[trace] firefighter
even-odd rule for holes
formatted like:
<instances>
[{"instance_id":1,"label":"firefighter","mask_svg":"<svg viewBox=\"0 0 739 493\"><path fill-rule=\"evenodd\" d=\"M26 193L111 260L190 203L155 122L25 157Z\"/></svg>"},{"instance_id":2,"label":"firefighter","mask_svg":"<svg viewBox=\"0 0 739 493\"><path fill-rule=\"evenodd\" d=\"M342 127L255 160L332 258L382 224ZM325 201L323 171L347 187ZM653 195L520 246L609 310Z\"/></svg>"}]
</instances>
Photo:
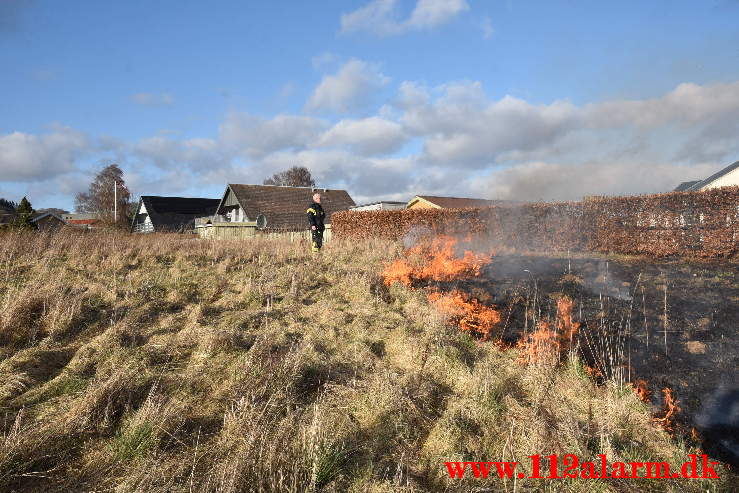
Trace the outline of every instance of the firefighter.
<instances>
[{"instance_id":1,"label":"firefighter","mask_svg":"<svg viewBox=\"0 0 739 493\"><path fill-rule=\"evenodd\" d=\"M320 193L315 193L313 196L313 201L307 210L307 215L311 230L312 242L312 251L317 252L321 250L323 239L323 233L325 229L324 221L325 213L321 205L321 197Z\"/></svg>"}]
</instances>

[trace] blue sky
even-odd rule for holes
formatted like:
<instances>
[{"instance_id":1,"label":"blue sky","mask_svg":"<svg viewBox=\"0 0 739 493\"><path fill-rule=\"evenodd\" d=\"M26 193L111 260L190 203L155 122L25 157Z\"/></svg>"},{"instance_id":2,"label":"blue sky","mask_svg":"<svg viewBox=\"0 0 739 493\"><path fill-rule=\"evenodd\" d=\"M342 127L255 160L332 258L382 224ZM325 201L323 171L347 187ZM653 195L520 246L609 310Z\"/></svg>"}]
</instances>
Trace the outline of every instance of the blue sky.
<instances>
[{"instance_id":1,"label":"blue sky","mask_svg":"<svg viewBox=\"0 0 739 493\"><path fill-rule=\"evenodd\" d=\"M267 176L295 164L309 166L321 186L347 188L358 203L381 198L405 200L418 193L540 200L575 199L583 195L666 192L683 180L702 178L739 158L739 6L738 0L641 2L420 0L296 1L106 1L0 0L0 185L0 195L15 200L27 194L36 207L73 207L74 192L85 189L96 169L112 161L121 164L133 193L219 197L226 182L259 183Z\"/></svg>"}]
</instances>

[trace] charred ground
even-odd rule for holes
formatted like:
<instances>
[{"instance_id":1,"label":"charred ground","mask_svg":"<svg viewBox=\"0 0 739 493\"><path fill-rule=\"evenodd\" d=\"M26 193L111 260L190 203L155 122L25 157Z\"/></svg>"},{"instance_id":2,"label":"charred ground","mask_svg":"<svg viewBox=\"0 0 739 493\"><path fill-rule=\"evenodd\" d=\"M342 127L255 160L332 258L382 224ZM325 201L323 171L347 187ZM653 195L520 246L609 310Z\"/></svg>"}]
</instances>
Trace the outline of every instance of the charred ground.
<instances>
[{"instance_id":1,"label":"charred ground","mask_svg":"<svg viewBox=\"0 0 739 493\"><path fill-rule=\"evenodd\" d=\"M721 459L737 464L738 457L719 442L721 433L714 432L721 411L713 396L731 393L739 379L739 280L736 275L739 264L736 260L698 261L617 256L574 257L543 255L496 255L476 279L433 283L440 290L460 289L487 305L495 305L501 310L503 322L494 336L513 346L534 326L537 319L554 319L557 300L566 295L575 302L574 318L582 323L578 351L581 358L600 374L633 382L639 379L647 380L651 394L651 402L655 411L663 405L660 389L672 388L682 410L678 417L681 433L689 434L694 427L702 433L705 448Z\"/></svg>"}]
</instances>

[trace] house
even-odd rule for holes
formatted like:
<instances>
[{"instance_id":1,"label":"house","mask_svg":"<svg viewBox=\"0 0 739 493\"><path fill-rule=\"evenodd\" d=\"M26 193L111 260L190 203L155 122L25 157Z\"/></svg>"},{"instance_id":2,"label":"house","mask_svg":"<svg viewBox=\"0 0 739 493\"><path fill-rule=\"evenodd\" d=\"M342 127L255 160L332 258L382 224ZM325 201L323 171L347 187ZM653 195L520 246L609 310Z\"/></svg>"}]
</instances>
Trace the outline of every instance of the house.
<instances>
[{"instance_id":1,"label":"house","mask_svg":"<svg viewBox=\"0 0 739 493\"><path fill-rule=\"evenodd\" d=\"M0 209L0 229L7 227L12 224L13 220L15 219L15 215L9 212L6 213L4 209Z\"/></svg>"},{"instance_id":2,"label":"house","mask_svg":"<svg viewBox=\"0 0 739 493\"><path fill-rule=\"evenodd\" d=\"M39 212L31 214L29 221L38 231L56 231L67 225L63 218L54 212ZM11 226L17 218L16 213L0 213L0 228Z\"/></svg>"},{"instance_id":3,"label":"house","mask_svg":"<svg viewBox=\"0 0 739 493\"><path fill-rule=\"evenodd\" d=\"M673 191L679 192L684 191L702 191L714 188L729 186L739 186L739 161L737 161L714 174L704 180L683 182L679 185Z\"/></svg>"},{"instance_id":4,"label":"house","mask_svg":"<svg viewBox=\"0 0 739 493\"><path fill-rule=\"evenodd\" d=\"M165 232L181 232L194 230L195 218L214 215L220 201L216 199L155 196L141 196L132 221L131 232L138 233Z\"/></svg>"},{"instance_id":5,"label":"house","mask_svg":"<svg viewBox=\"0 0 739 493\"><path fill-rule=\"evenodd\" d=\"M349 208L349 210L354 211L386 210L398 210L406 208L406 202L386 201L380 201L371 203L354 206Z\"/></svg>"},{"instance_id":6,"label":"house","mask_svg":"<svg viewBox=\"0 0 739 493\"><path fill-rule=\"evenodd\" d=\"M92 213L64 213L59 216L65 221L65 223L68 225L85 229L92 229L93 226L100 221L98 214Z\"/></svg>"},{"instance_id":7,"label":"house","mask_svg":"<svg viewBox=\"0 0 739 493\"><path fill-rule=\"evenodd\" d=\"M56 231L67 225L66 224L65 220L56 213L54 212L45 212L38 214L34 214L30 221L30 223L35 225L37 230L42 231Z\"/></svg>"},{"instance_id":8,"label":"house","mask_svg":"<svg viewBox=\"0 0 739 493\"><path fill-rule=\"evenodd\" d=\"M313 193L319 192L322 196L322 205L326 215L325 223L329 224L331 216L334 212L347 210L356 204L345 190L266 185L228 184L221 199L212 222L247 223L255 223L259 229L294 231L306 230L308 225L306 211L312 200Z\"/></svg>"},{"instance_id":9,"label":"house","mask_svg":"<svg viewBox=\"0 0 739 493\"><path fill-rule=\"evenodd\" d=\"M505 202L501 201L472 198L446 197L422 195L418 195L409 201L406 207L408 209L439 208L475 208L492 206Z\"/></svg>"}]
</instances>

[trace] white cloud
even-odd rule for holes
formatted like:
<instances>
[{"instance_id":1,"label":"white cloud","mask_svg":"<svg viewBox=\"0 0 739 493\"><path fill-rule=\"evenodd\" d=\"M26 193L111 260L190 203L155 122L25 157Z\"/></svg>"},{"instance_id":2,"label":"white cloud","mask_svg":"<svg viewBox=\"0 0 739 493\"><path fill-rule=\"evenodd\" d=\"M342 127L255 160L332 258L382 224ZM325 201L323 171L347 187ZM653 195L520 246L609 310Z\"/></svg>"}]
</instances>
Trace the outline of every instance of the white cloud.
<instances>
[{"instance_id":1,"label":"white cloud","mask_svg":"<svg viewBox=\"0 0 739 493\"><path fill-rule=\"evenodd\" d=\"M267 119L239 112L233 112L228 115L220 127L219 143L226 148L244 156L257 159L272 152L288 149L301 149L316 141L320 134L329 125L324 121L313 117L289 115L278 115L271 119Z\"/></svg>"},{"instance_id":2,"label":"white cloud","mask_svg":"<svg viewBox=\"0 0 739 493\"><path fill-rule=\"evenodd\" d=\"M342 66L336 74L324 76L321 81L315 89L306 105L306 109L313 111L327 110L341 113L345 113L365 107L371 102L376 92L388 83L390 79L381 73L378 66L356 59L352 59Z\"/></svg>"},{"instance_id":3,"label":"white cloud","mask_svg":"<svg viewBox=\"0 0 739 493\"><path fill-rule=\"evenodd\" d=\"M90 141L85 134L67 127L58 127L51 133L39 136L20 132L15 132L0 136L0 176L3 181L43 181L65 173L76 171L76 160L90 152L92 146Z\"/></svg>"},{"instance_id":4,"label":"white cloud","mask_svg":"<svg viewBox=\"0 0 739 493\"><path fill-rule=\"evenodd\" d=\"M486 97L480 83L458 83L446 85L436 90L440 95L434 99L430 91L411 83L401 84L396 104L403 112L401 120L407 130L424 140L424 162L479 168L491 165L541 160L566 160L573 163L591 162L605 156L663 162L670 161L688 163L725 160L739 150L739 143L735 137L739 131L739 82L730 84L697 85L682 84L662 97L644 100L610 101L578 106L566 101L555 101L548 104L532 104L524 100L508 96L493 101Z\"/></svg>"},{"instance_id":5,"label":"white cloud","mask_svg":"<svg viewBox=\"0 0 739 493\"><path fill-rule=\"evenodd\" d=\"M377 114L363 118L334 119L284 114L267 118L239 112L228 113L214 137L185 139L172 135L156 135L132 143L102 135L93 140L82 133L62 126L43 136L16 132L0 136L0 185L18 181L65 183L80 175L79 160L115 157L135 184L150 193L171 193L175 190L211 186L216 189L226 182L260 183L265 177L294 165L308 166L321 186L347 188L356 200L386 199L403 200L420 193L528 200L561 200L596 194L624 194L669 191L682 181L706 177L739 157L739 83L703 85L683 84L659 97L641 100L608 101L579 105L563 100L541 104L510 96L490 99L479 82L455 82L431 89L415 82L402 82L397 93ZM337 100L323 101L321 107L341 108ZM332 83L341 88L341 69Z\"/></svg>"},{"instance_id":6,"label":"white cloud","mask_svg":"<svg viewBox=\"0 0 739 493\"><path fill-rule=\"evenodd\" d=\"M366 119L356 120L342 120L322 135L318 141L317 145L322 147L327 146L348 146L363 155L371 155L386 154L396 151L406 142L407 138L403 129L399 123L391 121L378 117L371 117Z\"/></svg>"},{"instance_id":7,"label":"white cloud","mask_svg":"<svg viewBox=\"0 0 739 493\"><path fill-rule=\"evenodd\" d=\"M448 22L462 12L468 10L469 6L465 0L418 0L417 4L407 24L410 28L424 29L422 28L433 28Z\"/></svg>"},{"instance_id":8,"label":"white cloud","mask_svg":"<svg viewBox=\"0 0 739 493\"><path fill-rule=\"evenodd\" d=\"M418 0L408 19L398 20L398 0L373 0L366 5L354 11L341 16L341 30L346 33L364 31L383 36L400 34L412 30L431 29L447 23L463 12L470 8L465 0Z\"/></svg>"},{"instance_id":9,"label":"white cloud","mask_svg":"<svg viewBox=\"0 0 739 493\"><path fill-rule=\"evenodd\" d=\"M156 107L162 107L174 105L175 100L173 95L169 93L161 93L157 94L153 93L139 93L131 95L131 100L135 103L143 106Z\"/></svg>"},{"instance_id":10,"label":"white cloud","mask_svg":"<svg viewBox=\"0 0 739 493\"><path fill-rule=\"evenodd\" d=\"M214 167L224 163L227 159L222 153L219 143L213 139L203 138L196 138L181 141L161 136L155 136L140 140L131 148L131 153L139 159L143 160L147 163L151 163L160 168L165 169L182 171L182 168L187 167L197 170L207 167Z\"/></svg>"},{"instance_id":11,"label":"white cloud","mask_svg":"<svg viewBox=\"0 0 739 493\"><path fill-rule=\"evenodd\" d=\"M484 39L488 39L492 38L492 37L495 32L491 19L488 17L484 17L480 25L482 30Z\"/></svg>"},{"instance_id":12,"label":"white cloud","mask_svg":"<svg viewBox=\"0 0 739 493\"><path fill-rule=\"evenodd\" d=\"M331 52L324 52L320 54L315 56L311 60L314 69L319 69L334 63L338 61L339 57L335 54Z\"/></svg>"}]
</instances>

